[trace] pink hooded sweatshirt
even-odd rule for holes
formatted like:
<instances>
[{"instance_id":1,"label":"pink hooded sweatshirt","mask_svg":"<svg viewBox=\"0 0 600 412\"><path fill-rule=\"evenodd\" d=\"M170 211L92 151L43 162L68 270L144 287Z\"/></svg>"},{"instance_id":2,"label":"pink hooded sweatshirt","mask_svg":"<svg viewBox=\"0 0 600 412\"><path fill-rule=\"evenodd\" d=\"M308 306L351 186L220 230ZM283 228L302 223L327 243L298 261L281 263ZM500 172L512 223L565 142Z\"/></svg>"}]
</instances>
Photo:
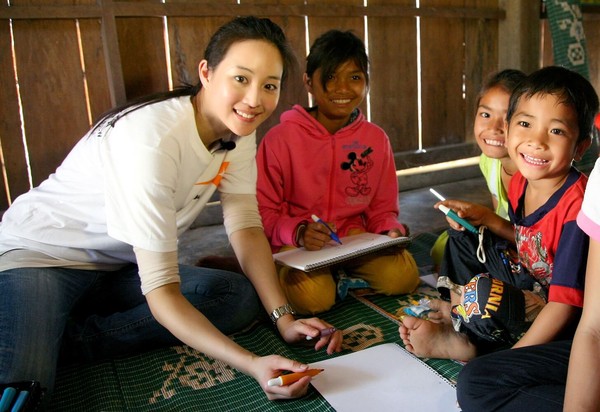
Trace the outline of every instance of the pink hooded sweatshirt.
<instances>
[{"instance_id":1,"label":"pink hooded sweatshirt","mask_svg":"<svg viewBox=\"0 0 600 412\"><path fill-rule=\"evenodd\" d=\"M302 107L296 104L292 109L283 113L278 124L268 132L260 143L257 155L258 176L257 197L265 231L273 250L277 251L284 245L295 245L295 229L302 221L310 221L313 213L324 221L335 223L339 237L345 236L352 228L373 233L383 233L397 227L404 234L404 228L398 220L399 214L397 177L392 149L387 135L381 128L367 121L361 112L354 121L332 134Z\"/></svg>"}]
</instances>

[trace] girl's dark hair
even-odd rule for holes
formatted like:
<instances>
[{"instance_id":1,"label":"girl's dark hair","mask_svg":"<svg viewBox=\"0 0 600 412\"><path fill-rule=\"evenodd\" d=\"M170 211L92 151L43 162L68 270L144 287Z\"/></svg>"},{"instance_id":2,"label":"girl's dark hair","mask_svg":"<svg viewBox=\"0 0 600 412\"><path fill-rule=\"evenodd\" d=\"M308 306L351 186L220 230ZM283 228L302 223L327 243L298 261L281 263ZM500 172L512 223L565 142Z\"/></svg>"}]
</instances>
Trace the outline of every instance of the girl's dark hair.
<instances>
[{"instance_id":1,"label":"girl's dark hair","mask_svg":"<svg viewBox=\"0 0 600 412\"><path fill-rule=\"evenodd\" d=\"M499 87L506 91L510 95L517 86L526 76L524 72L514 69L507 69L493 73L487 77L480 90L477 96L477 105L478 107L482 97L492 88Z\"/></svg>"},{"instance_id":2,"label":"girl's dark hair","mask_svg":"<svg viewBox=\"0 0 600 412\"><path fill-rule=\"evenodd\" d=\"M225 57L230 47L235 43L247 40L264 40L274 45L280 52L283 62L282 87L289 73L293 69L297 62L293 51L280 27L269 19L247 16L236 18L221 26L212 36L204 52L204 58L208 63L210 69L216 68ZM184 96L194 96L201 90L201 81L194 85L185 84L170 91L152 94L135 99L113 109L103 115L95 124L92 131L97 129L103 122L111 118L109 123L111 126L122 117L142 107L168 99Z\"/></svg>"},{"instance_id":3,"label":"girl's dark hair","mask_svg":"<svg viewBox=\"0 0 600 412\"><path fill-rule=\"evenodd\" d=\"M579 74L563 67L555 66L548 66L534 72L523 80L516 88L511 96L507 113L507 123L511 119L521 98L524 97L528 99L537 94L546 95L550 94L558 97L560 102L571 107L575 110L578 120L579 132L578 143L591 137L594 119L599 109L599 103L598 96L589 81Z\"/></svg>"},{"instance_id":4,"label":"girl's dark hair","mask_svg":"<svg viewBox=\"0 0 600 412\"><path fill-rule=\"evenodd\" d=\"M330 30L321 35L316 39L311 47L306 60L306 74L310 79L317 69L321 68L321 83L324 90L327 90L326 84L329 77L333 75L338 67L342 64L352 59L365 75L367 86L369 83L369 61L363 41L350 31Z\"/></svg>"}]
</instances>

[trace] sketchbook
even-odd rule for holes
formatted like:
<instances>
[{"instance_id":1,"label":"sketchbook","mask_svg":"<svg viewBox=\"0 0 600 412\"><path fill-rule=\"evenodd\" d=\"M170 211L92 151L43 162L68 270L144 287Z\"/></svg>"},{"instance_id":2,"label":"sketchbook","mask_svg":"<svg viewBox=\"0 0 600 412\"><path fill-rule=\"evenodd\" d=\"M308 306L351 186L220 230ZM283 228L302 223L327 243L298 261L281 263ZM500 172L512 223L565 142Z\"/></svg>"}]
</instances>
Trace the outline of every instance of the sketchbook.
<instances>
[{"instance_id":1,"label":"sketchbook","mask_svg":"<svg viewBox=\"0 0 600 412\"><path fill-rule=\"evenodd\" d=\"M457 405L455 388L450 382L429 366L395 343L388 343L311 364L311 368L323 368L323 372L312 379L311 383L337 412L360 411L411 411L444 412L461 411Z\"/></svg>"},{"instance_id":2,"label":"sketchbook","mask_svg":"<svg viewBox=\"0 0 600 412\"><path fill-rule=\"evenodd\" d=\"M375 234L371 233L362 233L357 235L349 236L341 238L341 245L332 241L324 246L321 250L315 251L309 251L304 248L299 248L277 253L273 255L275 261L280 264L306 271L312 271L326 267L358 257L362 256L393 246L407 247L411 241L411 237L402 237L392 238L386 235Z\"/></svg>"}]
</instances>

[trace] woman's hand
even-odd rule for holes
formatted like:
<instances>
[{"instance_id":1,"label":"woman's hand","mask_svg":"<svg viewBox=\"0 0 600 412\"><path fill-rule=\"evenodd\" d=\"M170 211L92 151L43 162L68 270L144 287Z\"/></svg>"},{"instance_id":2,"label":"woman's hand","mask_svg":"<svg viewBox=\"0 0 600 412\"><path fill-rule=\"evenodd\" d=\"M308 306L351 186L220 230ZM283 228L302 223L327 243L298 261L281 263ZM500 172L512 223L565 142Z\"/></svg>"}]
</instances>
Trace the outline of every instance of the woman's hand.
<instances>
[{"instance_id":1,"label":"woman's hand","mask_svg":"<svg viewBox=\"0 0 600 412\"><path fill-rule=\"evenodd\" d=\"M328 354L341 351L343 336L342 332L338 330L327 336L320 337L320 331L335 327L316 317L305 319L294 320L291 316L284 316L277 321L277 326L280 334L287 343L300 342L307 342L307 336L312 337L311 341L315 341L315 350L319 350L325 347Z\"/></svg>"},{"instance_id":2,"label":"woman's hand","mask_svg":"<svg viewBox=\"0 0 600 412\"><path fill-rule=\"evenodd\" d=\"M260 385L269 400L287 399L297 398L306 395L311 378L307 376L289 385L283 386L268 386L268 381L279 376L287 371L294 372L303 372L308 369L308 365L277 355L271 355L262 357L254 357L250 366L249 374L255 378Z\"/></svg>"}]
</instances>

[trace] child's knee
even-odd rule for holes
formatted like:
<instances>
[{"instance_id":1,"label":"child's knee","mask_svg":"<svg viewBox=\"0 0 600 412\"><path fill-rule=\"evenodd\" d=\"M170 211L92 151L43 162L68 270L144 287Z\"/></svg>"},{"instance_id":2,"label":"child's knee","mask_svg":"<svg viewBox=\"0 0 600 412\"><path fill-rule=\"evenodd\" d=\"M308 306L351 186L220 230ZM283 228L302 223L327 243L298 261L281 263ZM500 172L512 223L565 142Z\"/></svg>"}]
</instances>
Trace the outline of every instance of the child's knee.
<instances>
[{"instance_id":1,"label":"child's knee","mask_svg":"<svg viewBox=\"0 0 600 412\"><path fill-rule=\"evenodd\" d=\"M448 241L448 232L444 231L436 240L430 251L430 255L434 263L434 266L439 267L441 264L447 241Z\"/></svg>"},{"instance_id":2,"label":"child's knee","mask_svg":"<svg viewBox=\"0 0 600 412\"><path fill-rule=\"evenodd\" d=\"M381 293L388 295L394 295L410 293L416 289L420 282L418 267L411 254L406 250L395 255L378 258L378 270L374 271L375 276L368 280L372 288Z\"/></svg>"},{"instance_id":3,"label":"child's knee","mask_svg":"<svg viewBox=\"0 0 600 412\"><path fill-rule=\"evenodd\" d=\"M335 304L336 290L336 286L332 276L327 270L308 273L302 271L284 268L280 272L280 283L289 302L297 313L310 315L320 313L328 310Z\"/></svg>"}]
</instances>

